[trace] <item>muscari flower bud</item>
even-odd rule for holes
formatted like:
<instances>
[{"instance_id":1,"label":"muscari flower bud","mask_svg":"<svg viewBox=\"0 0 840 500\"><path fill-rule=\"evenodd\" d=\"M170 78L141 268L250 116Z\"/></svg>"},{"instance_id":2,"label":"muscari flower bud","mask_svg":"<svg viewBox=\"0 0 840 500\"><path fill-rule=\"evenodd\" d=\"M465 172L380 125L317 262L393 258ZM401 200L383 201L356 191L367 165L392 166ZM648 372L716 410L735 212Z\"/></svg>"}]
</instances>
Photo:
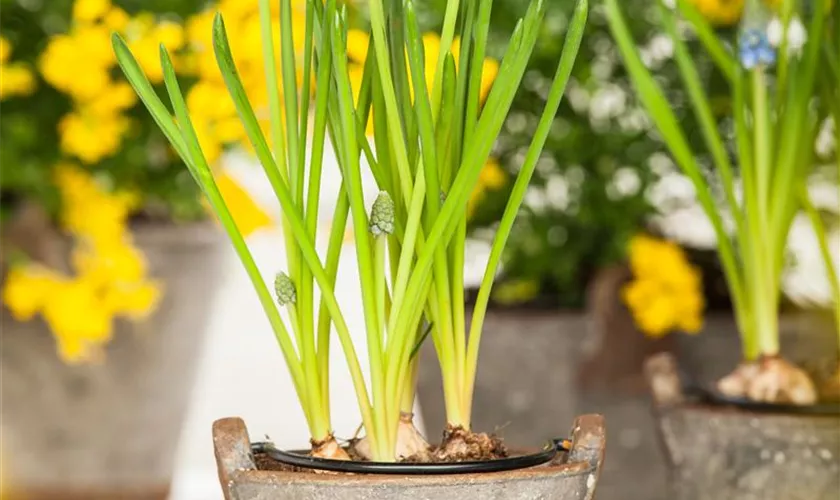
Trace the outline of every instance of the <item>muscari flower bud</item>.
<instances>
[{"instance_id":1,"label":"muscari flower bud","mask_svg":"<svg viewBox=\"0 0 840 500\"><path fill-rule=\"evenodd\" d=\"M770 43L768 39L767 34L763 29L751 28L742 32L739 38L738 46L739 58L742 65L745 69L752 69L758 66L768 66L774 64L776 60L776 50Z\"/></svg>"},{"instance_id":2,"label":"muscari flower bud","mask_svg":"<svg viewBox=\"0 0 840 500\"><path fill-rule=\"evenodd\" d=\"M394 229L394 204L389 195L384 191L379 193L372 207L370 217L369 230L375 236L392 234Z\"/></svg>"},{"instance_id":3,"label":"muscari flower bud","mask_svg":"<svg viewBox=\"0 0 840 500\"><path fill-rule=\"evenodd\" d=\"M296 292L294 284L288 275L283 272L278 272L275 278L275 292L277 297L278 303L282 306L289 304L294 304L296 301Z\"/></svg>"}]
</instances>

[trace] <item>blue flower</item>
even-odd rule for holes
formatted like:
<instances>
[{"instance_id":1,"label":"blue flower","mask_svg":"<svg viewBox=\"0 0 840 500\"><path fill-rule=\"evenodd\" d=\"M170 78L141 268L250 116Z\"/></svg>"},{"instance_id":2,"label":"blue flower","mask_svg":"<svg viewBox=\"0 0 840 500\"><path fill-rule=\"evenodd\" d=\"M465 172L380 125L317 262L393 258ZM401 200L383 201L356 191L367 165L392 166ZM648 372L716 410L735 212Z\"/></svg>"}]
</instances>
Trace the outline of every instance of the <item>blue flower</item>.
<instances>
[{"instance_id":1,"label":"blue flower","mask_svg":"<svg viewBox=\"0 0 840 500\"><path fill-rule=\"evenodd\" d=\"M742 66L746 69L751 69L759 65L771 65L775 63L776 59L776 50L770 43L764 30L753 28L742 32L739 38L738 48L739 56Z\"/></svg>"}]
</instances>

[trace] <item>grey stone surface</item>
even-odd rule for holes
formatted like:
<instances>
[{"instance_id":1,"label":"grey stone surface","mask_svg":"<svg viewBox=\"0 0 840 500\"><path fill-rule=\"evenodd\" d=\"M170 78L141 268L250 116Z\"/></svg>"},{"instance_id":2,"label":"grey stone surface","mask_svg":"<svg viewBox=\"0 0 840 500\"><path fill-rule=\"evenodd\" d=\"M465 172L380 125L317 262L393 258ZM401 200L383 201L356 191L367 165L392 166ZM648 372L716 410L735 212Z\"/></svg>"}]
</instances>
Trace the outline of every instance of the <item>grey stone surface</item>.
<instances>
[{"instance_id":1,"label":"grey stone surface","mask_svg":"<svg viewBox=\"0 0 840 500\"><path fill-rule=\"evenodd\" d=\"M256 470L248 445L250 441L243 421L237 418L221 419L214 424L213 433L220 478L226 500L359 500L400 500L406 498L420 500L479 499L502 500L593 500L604 452L605 437L602 417L590 414L576 420L571 433L573 441L572 449L567 457L549 465L514 471L480 474L413 476L322 474L264 471Z\"/></svg>"},{"instance_id":2,"label":"grey stone surface","mask_svg":"<svg viewBox=\"0 0 840 500\"><path fill-rule=\"evenodd\" d=\"M92 491L120 491L109 498L122 498L127 492L155 488L165 491L169 484L176 447L193 380L195 359L201 346L218 275L217 268L224 251L224 240L213 223L180 227L149 225L139 227L134 240L147 256L151 276L164 282L164 297L156 313L141 323L117 322L103 363L86 366L67 366L57 356L53 336L42 322L17 323L4 311L2 315L0 379L4 457L13 457L3 468L14 488L26 491L58 489L70 497L76 488Z\"/></svg>"}]
</instances>

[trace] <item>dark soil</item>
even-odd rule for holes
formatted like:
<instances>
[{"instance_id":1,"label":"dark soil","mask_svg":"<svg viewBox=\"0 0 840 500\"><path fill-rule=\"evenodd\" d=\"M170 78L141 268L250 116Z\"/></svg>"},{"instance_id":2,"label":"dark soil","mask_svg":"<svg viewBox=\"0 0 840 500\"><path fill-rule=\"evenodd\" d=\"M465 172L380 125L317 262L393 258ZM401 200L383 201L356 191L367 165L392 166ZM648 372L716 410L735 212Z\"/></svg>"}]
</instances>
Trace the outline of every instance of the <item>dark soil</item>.
<instances>
[{"instance_id":1,"label":"dark soil","mask_svg":"<svg viewBox=\"0 0 840 500\"><path fill-rule=\"evenodd\" d=\"M434 463L454 463L472 461L484 461L509 457L508 451L501 438L493 434L483 433L474 433L459 427L445 429L441 444L432 446L429 451ZM258 470L269 471L315 473L315 469L303 468L285 464L264 453L254 453L254 459ZM353 440L344 448L353 461L365 461L355 450ZM400 461L404 463L429 463L428 458L412 456Z\"/></svg>"},{"instance_id":2,"label":"dark soil","mask_svg":"<svg viewBox=\"0 0 840 500\"><path fill-rule=\"evenodd\" d=\"M264 453L255 453L254 458L257 469L263 471L295 472L304 473L315 473L315 469L303 468L286 464L275 459Z\"/></svg>"}]
</instances>

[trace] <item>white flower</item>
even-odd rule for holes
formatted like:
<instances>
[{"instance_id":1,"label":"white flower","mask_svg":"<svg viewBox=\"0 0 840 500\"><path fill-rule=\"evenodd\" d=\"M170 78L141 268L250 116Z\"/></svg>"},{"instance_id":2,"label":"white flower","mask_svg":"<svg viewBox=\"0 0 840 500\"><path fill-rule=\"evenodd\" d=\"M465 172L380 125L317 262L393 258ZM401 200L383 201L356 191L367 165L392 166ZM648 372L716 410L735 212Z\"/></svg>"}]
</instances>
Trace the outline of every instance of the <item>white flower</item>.
<instances>
[{"instance_id":1,"label":"white flower","mask_svg":"<svg viewBox=\"0 0 840 500\"><path fill-rule=\"evenodd\" d=\"M676 0L662 0L663 5L669 9L673 10L676 9Z\"/></svg>"},{"instance_id":2,"label":"white flower","mask_svg":"<svg viewBox=\"0 0 840 500\"><path fill-rule=\"evenodd\" d=\"M590 121L600 121L618 116L623 113L626 107L627 97L627 92L617 85L608 85L597 90L592 98L589 107Z\"/></svg>"},{"instance_id":3,"label":"white flower","mask_svg":"<svg viewBox=\"0 0 840 500\"><path fill-rule=\"evenodd\" d=\"M675 206L681 206L687 203L696 203L696 192L694 186L689 178L682 174L677 172L670 172L663 175L656 183L651 186L647 192L647 197L653 207L661 212L668 213L671 208Z\"/></svg>"},{"instance_id":4,"label":"white flower","mask_svg":"<svg viewBox=\"0 0 840 500\"><path fill-rule=\"evenodd\" d=\"M541 214L544 213L548 203L545 194L542 189L540 189L534 186L530 186L526 192L523 202L523 204L537 214Z\"/></svg>"},{"instance_id":5,"label":"white flower","mask_svg":"<svg viewBox=\"0 0 840 500\"><path fill-rule=\"evenodd\" d=\"M487 239L468 238L465 242L464 251L465 251L464 264L464 284L465 288L477 288L480 284L482 280L487 266L491 251L491 245ZM500 262L496 275L501 270L502 266Z\"/></svg>"},{"instance_id":6,"label":"white flower","mask_svg":"<svg viewBox=\"0 0 840 500\"><path fill-rule=\"evenodd\" d=\"M815 150L820 157L829 157L836 148L835 139L835 132L834 134L835 125L833 117L828 117L822 124L816 138L815 145Z\"/></svg>"},{"instance_id":7,"label":"white flower","mask_svg":"<svg viewBox=\"0 0 840 500\"><path fill-rule=\"evenodd\" d=\"M620 168L616 171L607 187L607 194L612 199L620 199L635 195L638 193L641 186L641 181L636 170L630 167L625 166Z\"/></svg>"},{"instance_id":8,"label":"white flower","mask_svg":"<svg viewBox=\"0 0 840 500\"><path fill-rule=\"evenodd\" d=\"M783 272L782 283L782 289L787 297L798 304L825 306L832 304L832 294L826 268L820 252L818 240L808 217L804 213L796 216L791 226L788 238L788 250L791 257ZM834 231L827 234L829 248L840 248L840 232ZM840 269L838 255L835 251L833 257L835 269Z\"/></svg>"},{"instance_id":9,"label":"white flower","mask_svg":"<svg viewBox=\"0 0 840 500\"><path fill-rule=\"evenodd\" d=\"M808 195L812 204L819 210L826 211L837 214L840 212L840 191L836 183L828 181L824 179L819 179L813 182L809 182L808 187Z\"/></svg>"},{"instance_id":10,"label":"white flower","mask_svg":"<svg viewBox=\"0 0 840 500\"><path fill-rule=\"evenodd\" d=\"M655 217L653 222L666 237L692 248L705 249L716 249L716 233L707 215L698 203L690 206L676 210L666 215Z\"/></svg>"},{"instance_id":11,"label":"white flower","mask_svg":"<svg viewBox=\"0 0 840 500\"><path fill-rule=\"evenodd\" d=\"M807 39L807 35L804 26L798 17L793 17L788 25L787 36L788 54L800 54ZM772 46L777 48L781 46L785 35L782 23L777 15L768 24L766 30L768 42Z\"/></svg>"},{"instance_id":12,"label":"white flower","mask_svg":"<svg viewBox=\"0 0 840 500\"><path fill-rule=\"evenodd\" d=\"M574 85L571 81L568 88L566 91L564 96L568 101L573 110L577 113L582 113L588 109L590 102L590 96L588 91L583 87L575 82Z\"/></svg>"},{"instance_id":13,"label":"white flower","mask_svg":"<svg viewBox=\"0 0 840 500\"><path fill-rule=\"evenodd\" d=\"M648 163L653 173L661 177L676 170L676 167L671 157L664 153L660 152L655 152L648 159Z\"/></svg>"},{"instance_id":14,"label":"white flower","mask_svg":"<svg viewBox=\"0 0 840 500\"><path fill-rule=\"evenodd\" d=\"M565 177L561 175L553 175L546 181L545 192L548 203L551 207L557 210L565 210L568 206L570 201L569 196L569 184Z\"/></svg>"},{"instance_id":15,"label":"white flower","mask_svg":"<svg viewBox=\"0 0 840 500\"><path fill-rule=\"evenodd\" d=\"M766 29L768 41L773 47L780 47L783 35L783 29L781 21L778 16L774 16L772 20L768 24Z\"/></svg>"}]
</instances>

